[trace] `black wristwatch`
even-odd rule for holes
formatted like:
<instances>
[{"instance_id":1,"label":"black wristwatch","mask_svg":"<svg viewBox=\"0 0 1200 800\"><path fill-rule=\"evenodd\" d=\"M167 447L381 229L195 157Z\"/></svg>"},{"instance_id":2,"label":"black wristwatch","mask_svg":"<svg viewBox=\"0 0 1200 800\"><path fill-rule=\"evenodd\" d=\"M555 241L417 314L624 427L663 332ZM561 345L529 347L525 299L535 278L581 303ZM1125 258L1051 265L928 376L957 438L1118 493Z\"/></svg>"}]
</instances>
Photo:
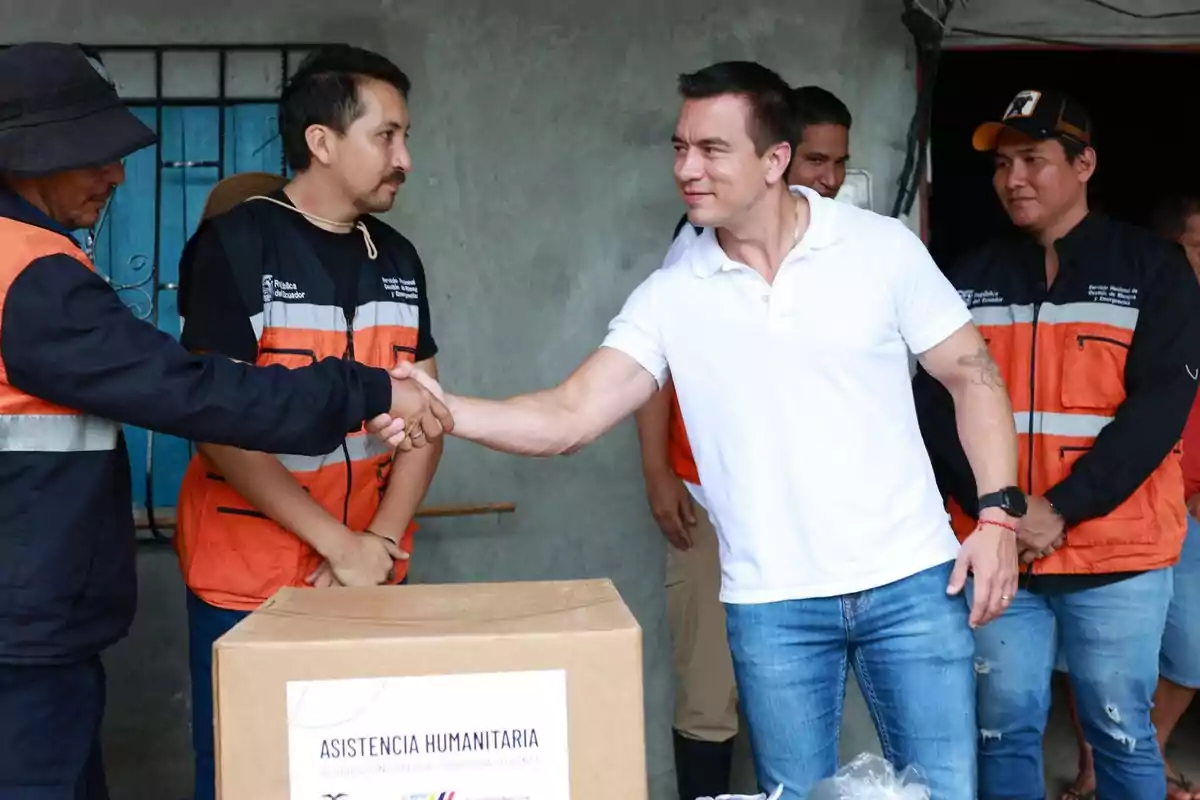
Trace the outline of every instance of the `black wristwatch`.
<instances>
[{"instance_id":1,"label":"black wristwatch","mask_svg":"<svg viewBox=\"0 0 1200 800\"><path fill-rule=\"evenodd\" d=\"M1025 494L1017 487L1012 486L979 497L979 511L989 508L999 508L1011 517L1022 518L1027 512L1027 502Z\"/></svg>"}]
</instances>

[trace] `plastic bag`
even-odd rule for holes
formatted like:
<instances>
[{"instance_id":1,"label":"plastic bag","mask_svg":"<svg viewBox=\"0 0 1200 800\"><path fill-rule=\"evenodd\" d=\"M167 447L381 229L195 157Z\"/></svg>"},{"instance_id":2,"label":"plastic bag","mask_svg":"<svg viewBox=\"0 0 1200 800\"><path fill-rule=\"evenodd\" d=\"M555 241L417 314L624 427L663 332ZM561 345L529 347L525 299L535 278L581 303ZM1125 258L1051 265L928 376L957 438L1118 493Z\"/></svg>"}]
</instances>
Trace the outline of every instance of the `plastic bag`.
<instances>
[{"instance_id":1,"label":"plastic bag","mask_svg":"<svg viewBox=\"0 0 1200 800\"><path fill-rule=\"evenodd\" d=\"M744 795L721 795L715 798L707 798L709 797L698 798L695 800L780 800L784 787L781 785L769 796L765 794L760 794L752 796Z\"/></svg>"},{"instance_id":2,"label":"plastic bag","mask_svg":"<svg viewBox=\"0 0 1200 800\"><path fill-rule=\"evenodd\" d=\"M910 767L898 775L892 764L880 757L869 754L862 754L842 768L831 778L821 781L811 791L808 800L931 800L931 791L918 767Z\"/></svg>"}]
</instances>

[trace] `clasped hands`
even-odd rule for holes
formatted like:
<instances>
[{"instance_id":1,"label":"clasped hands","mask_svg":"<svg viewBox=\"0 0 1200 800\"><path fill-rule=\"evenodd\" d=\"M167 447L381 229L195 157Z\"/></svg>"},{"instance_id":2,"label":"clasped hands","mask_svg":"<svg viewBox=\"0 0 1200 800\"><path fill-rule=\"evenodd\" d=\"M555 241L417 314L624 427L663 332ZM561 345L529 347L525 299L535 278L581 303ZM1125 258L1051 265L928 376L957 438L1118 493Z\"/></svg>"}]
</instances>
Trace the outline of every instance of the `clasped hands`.
<instances>
[{"instance_id":1,"label":"clasped hands","mask_svg":"<svg viewBox=\"0 0 1200 800\"><path fill-rule=\"evenodd\" d=\"M391 371L392 403L388 413L382 414L367 422L366 429L392 447L405 451L423 447L453 429L453 419L445 403L440 387L433 378L407 361L402 361Z\"/></svg>"},{"instance_id":2,"label":"clasped hands","mask_svg":"<svg viewBox=\"0 0 1200 800\"><path fill-rule=\"evenodd\" d=\"M989 509L982 514L976 529L960 549L947 591L952 595L960 593L966 584L968 572L974 575L974 590L969 622L973 629L985 625L1003 614L1016 595L1018 584L1018 563L1029 564L1052 553L1065 543L1065 522L1050 503L1043 497L1027 496L1027 513L1019 519L1013 519L999 509Z\"/></svg>"},{"instance_id":3,"label":"clasped hands","mask_svg":"<svg viewBox=\"0 0 1200 800\"><path fill-rule=\"evenodd\" d=\"M1041 558L1047 557L1065 544L1065 522L1050 502L1043 497L1027 495L1027 512L1017 523L1017 532L1018 546L1021 562L1028 565Z\"/></svg>"}]
</instances>

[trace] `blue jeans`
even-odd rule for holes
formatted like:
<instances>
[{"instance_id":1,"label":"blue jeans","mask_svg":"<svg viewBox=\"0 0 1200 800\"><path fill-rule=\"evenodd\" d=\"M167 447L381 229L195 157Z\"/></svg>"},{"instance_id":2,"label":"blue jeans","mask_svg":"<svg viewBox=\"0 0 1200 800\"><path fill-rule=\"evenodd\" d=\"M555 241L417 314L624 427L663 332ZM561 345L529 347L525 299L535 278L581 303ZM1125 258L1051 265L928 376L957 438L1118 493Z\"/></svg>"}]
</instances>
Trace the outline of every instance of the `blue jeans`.
<instances>
[{"instance_id":1,"label":"blue jeans","mask_svg":"<svg viewBox=\"0 0 1200 800\"><path fill-rule=\"evenodd\" d=\"M1189 515L1187 534L1179 561L1173 568L1173 597L1167 614L1160 659L1160 675L1175 684L1187 688L1200 689L1200 523Z\"/></svg>"},{"instance_id":2,"label":"blue jeans","mask_svg":"<svg viewBox=\"0 0 1200 800\"><path fill-rule=\"evenodd\" d=\"M1159 651L1172 590L1172 571L1165 568L1095 589L1059 594L1034 594L1021 589L1003 617L976 631L976 671L978 675L979 759L979 800L1044 800L1043 738L1050 705L1050 681L1058 645L1062 648L1085 736L1094 751L1098 796L1136 800L1162 800L1166 795L1164 766L1150 718L1151 702L1158 678Z\"/></svg>"},{"instance_id":3,"label":"blue jeans","mask_svg":"<svg viewBox=\"0 0 1200 800\"><path fill-rule=\"evenodd\" d=\"M871 712L886 758L900 769L917 764L931 786L934 800L975 800L976 758L975 676L971 665L974 649L964 597L948 597L945 591L953 564L947 563L886 586L851 595L750 605L726 605L727 625L742 709L747 719L760 790L770 792L783 783L785 800L804 800L815 783L834 774L838 766L838 747L847 673L852 666Z\"/></svg>"},{"instance_id":4,"label":"blue jeans","mask_svg":"<svg viewBox=\"0 0 1200 800\"><path fill-rule=\"evenodd\" d=\"M195 774L194 785L194 800L215 800L214 717L212 675L212 658L214 642L248 616L250 612L222 609L206 603L189 590L187 594L187 605L189 636L189 657L192 703L192 732Z\"/></svg>"}]
</instances>

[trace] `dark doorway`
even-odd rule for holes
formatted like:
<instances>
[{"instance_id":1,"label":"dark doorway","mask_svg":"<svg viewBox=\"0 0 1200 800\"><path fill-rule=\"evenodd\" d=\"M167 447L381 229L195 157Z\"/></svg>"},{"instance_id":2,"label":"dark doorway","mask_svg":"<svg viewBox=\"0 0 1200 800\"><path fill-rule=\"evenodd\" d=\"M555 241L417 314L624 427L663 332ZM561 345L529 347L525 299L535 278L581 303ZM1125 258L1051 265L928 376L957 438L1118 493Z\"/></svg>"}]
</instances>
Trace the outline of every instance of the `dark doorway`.
<instances>
[{"instance_id":1,"label":"dark doorway","mask_svg":"<svg viewBox=\"0 0 1200 800\"><path fill-rule=\"evenodd\" d=\"M1124 50L990 50L945 52L939 67L932 108L929 215L930 251L944 269L963 253L1010 227L991 186L992 159L971 149L971 133L980 122L997 119L1020 90L1052 87L1075 95L1093 117L1098 166L1090 187L1091 207L1136 224L1146 224L1152 206L1167 192L1200 188L1200 113L1196 98L1196 77L1200 75L1200 52Z\"/></svg>"}]
</instances>

